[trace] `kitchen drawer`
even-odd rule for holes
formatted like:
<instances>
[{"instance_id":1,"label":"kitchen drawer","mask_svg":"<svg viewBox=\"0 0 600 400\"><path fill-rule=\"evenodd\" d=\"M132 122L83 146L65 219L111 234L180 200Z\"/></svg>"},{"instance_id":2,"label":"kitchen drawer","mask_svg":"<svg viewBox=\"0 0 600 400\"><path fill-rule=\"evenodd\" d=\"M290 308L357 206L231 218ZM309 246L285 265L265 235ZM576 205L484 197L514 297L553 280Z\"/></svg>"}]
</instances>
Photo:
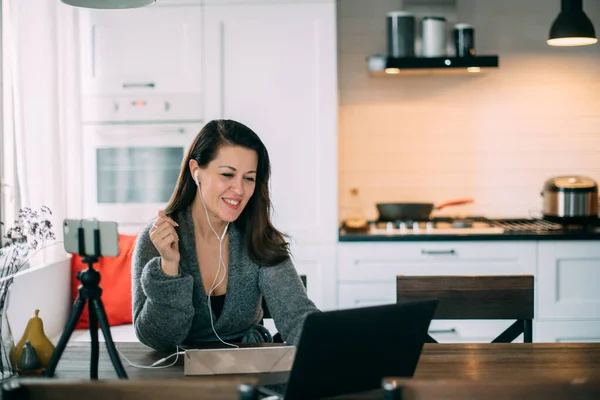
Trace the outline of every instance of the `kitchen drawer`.
<instances>
[{"instance_id":1,"label":"kitchen drawer","mask_svg":"<svg viewBox=\"0 0 600 400\"><path fill-rule=\"evenodd\" d=\"M407 261L442 261L457 259L464 260L488 260L511 261L518 260L521 254L521 249L525 243L516 241L493 242L485 241L462 241L458 242L446 241L424 241L422 242L388 242L384 243L364 242L340 243L339 249L341 260L351 262L355 264L366 263L372 260L392 260L401 259Z\"/></svg>"},{"instance_id":2,"label":"kitchen drawer","mask_svg":"<svg viewBox=\"0 0 600 400\"><path fill-rule=\"evenodd\" d=\"M564 343L573 342L600 342L600 320L590 320L586 321L534 321L533 332L534 342L548 342L553 343L560 342Z\"/></svg>"},{"instance_id":3,"label":"kitchen drawer","mask_svg":"<svg viewBox=\"0 0 600 400\"><path fill-rule=\"evenodd\" d=\"M338 285L338 308L352 308L370 306L385 304L394 304L396 301L396 286L394 281L390 283L371 283L367 284L353 283L343 283Z\"/></svg>"},{"instance_id":4,"label":"kitchen drawer","mask_svg":"<svg viewBox=\"0 0 600 400\"><path fill-rule=\"evenodd\" d=\"M394 282L397 274L416 275L464 275L483 274L487 275L522 274L531 274L535 273L536 253L536 243L532 242L504 241L506 242L445 242L391 243L340 243L338 254L338 281L362 281Z\"/></svg>"}]
</instances>

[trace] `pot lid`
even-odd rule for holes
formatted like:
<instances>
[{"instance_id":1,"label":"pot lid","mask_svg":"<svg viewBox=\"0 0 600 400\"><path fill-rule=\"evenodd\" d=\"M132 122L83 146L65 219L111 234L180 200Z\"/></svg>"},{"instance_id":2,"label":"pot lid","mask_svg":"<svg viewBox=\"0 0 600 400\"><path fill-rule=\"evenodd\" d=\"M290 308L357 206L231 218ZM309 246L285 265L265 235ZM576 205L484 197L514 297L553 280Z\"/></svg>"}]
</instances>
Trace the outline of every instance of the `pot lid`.
<instances>
[{"instance_id":1,"label":"pot lid","mask_svg":"<svg viewBox=\"0 0 600 400\"><path fill-rule=\"evenodd\" d=\"M598 187L595 181L588 177L571 175L573 176L560 176L551 178L546 181L545 188L552 190L570 190L568 189L576 190L593 189Z\"/></svg>"}]
</instances>

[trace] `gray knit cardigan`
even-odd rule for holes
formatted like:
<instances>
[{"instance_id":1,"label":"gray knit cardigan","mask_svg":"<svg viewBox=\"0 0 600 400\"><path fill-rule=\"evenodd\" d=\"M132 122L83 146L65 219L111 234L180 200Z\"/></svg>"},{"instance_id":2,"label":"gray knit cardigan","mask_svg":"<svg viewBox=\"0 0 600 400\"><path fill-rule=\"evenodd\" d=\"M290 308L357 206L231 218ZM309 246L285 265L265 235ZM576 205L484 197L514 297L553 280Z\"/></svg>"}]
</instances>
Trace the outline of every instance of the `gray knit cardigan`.
<instances>
[{"instance_id":1,"label":"gray knit cardigan","mask_svg":"<svg viewBox=\"0 0 600 400\"><path fill-rule=\"evenodd\" d=\"M133 322L137 338L144 344L158 351L169 351L178 346L190 346L218 340L212 329L209 311L213 317L214 328L223 340L252 343L273 341L270 334L259 322L262 316L261 300L264 296L278 331L286 343L294 345L298 342L304 320L309 313L319 312L314 303L310 300L290 258L277 265L268 267L260 267L250 259L246 249L243 234L231 223L229 227L229 275L225 300L222 312L218 320L210 308L201 277L197 259L191 209L187 207L172 218L178 223L179 247L180 255L179 276L167 276L160 267L160 255L148 236L152 223L141 232L136 240L132 262Z\"/></svg>"}]
</instances>

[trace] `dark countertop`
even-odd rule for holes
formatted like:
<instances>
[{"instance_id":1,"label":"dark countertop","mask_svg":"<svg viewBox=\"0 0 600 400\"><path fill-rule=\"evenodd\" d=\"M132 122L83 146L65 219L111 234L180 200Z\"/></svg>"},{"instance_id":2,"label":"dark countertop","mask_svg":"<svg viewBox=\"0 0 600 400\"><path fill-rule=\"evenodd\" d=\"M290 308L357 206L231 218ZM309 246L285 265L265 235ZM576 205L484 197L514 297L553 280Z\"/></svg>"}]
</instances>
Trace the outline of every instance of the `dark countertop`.
<instances>
[{"instance_id":1,"label":"dark countertop","mask_svg":"<svg viewBox=\"0 0 600 400\"><path fill-rule=\"evenodd\" d=\"M404 242L427 241L512 241L516 240L521 241L571 240L600 240L600 230L583 232L570 231L533 232L527 233L480 234L425 234L389 235L377 235L361 233L346 233L340 231L338 237L339 242Z\"/></svg>"}]
</instances>

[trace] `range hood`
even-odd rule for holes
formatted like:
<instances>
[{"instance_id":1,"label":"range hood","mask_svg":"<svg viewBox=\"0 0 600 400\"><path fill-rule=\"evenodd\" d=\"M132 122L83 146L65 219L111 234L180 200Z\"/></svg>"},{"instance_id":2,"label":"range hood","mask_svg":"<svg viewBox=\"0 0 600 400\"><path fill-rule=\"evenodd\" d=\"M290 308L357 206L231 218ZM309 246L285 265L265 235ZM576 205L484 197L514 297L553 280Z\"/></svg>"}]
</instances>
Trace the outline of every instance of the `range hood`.
<instances>
[{"instance_id":1,"label":"range hood","mask_svg":"<svg viewBox=\"0 0 600 400\"><path fill-rule=\"evenodd\" d=\"M499 65L499 57L496 55L479 55L464 57L408 57L398 58L379 55L375 55L367 58L368 68L372 74L393 75L401 74L405 72L412 73L442 73L446 72L457 73L478 73L491 68L497 68Z\"/></svg>"},{"instance_id":2,"label":"range hood","mask_svg":"<svg viewBox=\"0 0 600 400\"><path fill-rule=\"evenodd\" d=\"M76 7L98 9L122 9L135 8L147 6L151 4L156 2L158 0L60 0L64 3Z\"/></svg>"}]
</instances>

